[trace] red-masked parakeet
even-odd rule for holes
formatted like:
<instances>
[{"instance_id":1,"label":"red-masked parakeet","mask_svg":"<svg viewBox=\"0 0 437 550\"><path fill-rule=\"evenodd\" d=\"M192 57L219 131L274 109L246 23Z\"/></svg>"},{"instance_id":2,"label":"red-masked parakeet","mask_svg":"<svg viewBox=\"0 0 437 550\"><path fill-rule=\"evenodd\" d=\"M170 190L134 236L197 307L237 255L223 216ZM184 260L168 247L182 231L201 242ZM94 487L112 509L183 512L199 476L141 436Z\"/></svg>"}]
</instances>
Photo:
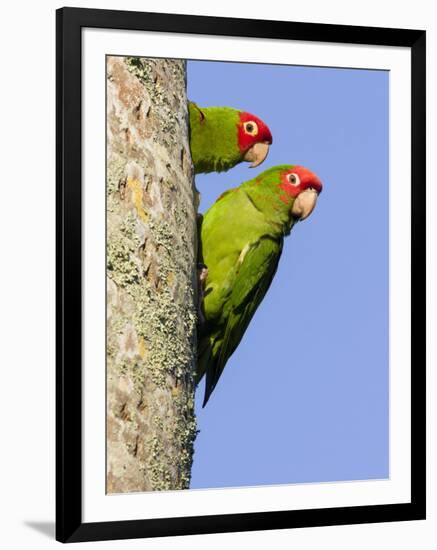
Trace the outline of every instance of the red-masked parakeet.
<instances>
[{"instance_id":1,"label":"red-masked parakeet","mask_svg":"<svg viewBox=\"0 0 437 550\"><path fill-rule=\"evenodd\" d=\"M195 173L223 172L228 170L243 161L252 162L251 167L255 167L262 163L268 154L269 146L272 142L272 135L267 125L255 115L229 107L200 107L189 101L190 133L190 147Z\"/></svg>"},{"instance_id":2,"label":"red-masked parakeet","mask_svg":"<svg viewBox=\"0 0 437 550\"><path fill-rule=\"evenodd\" d=\"M310 215L316 204L317 198L322 189L322 183L316 175L302 166L281 165L269 169L253 179L225 192L204 215L200 230L200 259L207 267L203 299L204 324L199 335L197 383L206 372L205 405L216 385L227 361L240 342L257 308L266 294L277 268L283 245L284 236L288 235L296 221L303 220Z\"/></svg>"}]
</instances>

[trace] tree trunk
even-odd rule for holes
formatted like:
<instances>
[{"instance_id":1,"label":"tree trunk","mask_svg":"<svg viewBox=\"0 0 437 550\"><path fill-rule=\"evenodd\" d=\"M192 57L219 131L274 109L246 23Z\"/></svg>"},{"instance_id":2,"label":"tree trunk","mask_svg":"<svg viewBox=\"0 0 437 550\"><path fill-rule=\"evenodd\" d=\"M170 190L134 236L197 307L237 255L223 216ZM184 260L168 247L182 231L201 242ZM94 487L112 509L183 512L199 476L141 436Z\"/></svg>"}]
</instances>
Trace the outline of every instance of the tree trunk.
<instances>
[{"instance_id":1,"label":"tree trunk","mask_svg":"<svg viewBox=\"0 0 437 550\"><path fill-rule=\"evenodd\" d=\"M181 60L107 57L107 493L185 489L189 485L196 426L194 411L194 375L196 336L196 214L192 164L189 147L185 62Z\"/></svg>"}]
</instances>

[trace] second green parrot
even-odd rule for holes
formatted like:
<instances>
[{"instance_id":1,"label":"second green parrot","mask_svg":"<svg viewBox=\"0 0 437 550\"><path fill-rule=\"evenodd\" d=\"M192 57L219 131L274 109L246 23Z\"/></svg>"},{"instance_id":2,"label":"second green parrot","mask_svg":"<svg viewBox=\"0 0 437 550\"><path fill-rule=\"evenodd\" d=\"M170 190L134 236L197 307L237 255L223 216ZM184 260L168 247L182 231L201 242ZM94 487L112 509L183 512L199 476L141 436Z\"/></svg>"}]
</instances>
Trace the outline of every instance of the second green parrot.
<instances>
[{"instance_id":1,"label":"second green parrot","mask_svg":"<svg viewBox=\"0 0 437 550\"><path fill-rule=\"evenodd\" d=\"M272 136L269 128L261 119L247 112L228 107L200 107L195 103L189 101L190 137L190 149L195 173L223 172L244 161L251 162L251 167L255 167L262 163L265 159L272 141Z\"/></svg>"},{"instance_id":2,"label":"second green parrot","mask_svg":"<svg viewBox=\"0 0 437 550\"><path fill-rule=\"evenodd\" d=\"M206 374L204 406L208 400L218 381L228 360L240 342L256 310L265 296L275 274L282 251L284 236L288 235L296 221L304 220L314 209L322 184L317 176L303 166L281 165L265 171L253 179L225 192L204 215L200 230L200 259L207 267L203 296L203 310L204 322L199 337L198 349L197 382Z\"/></svg>"}]
</instances>

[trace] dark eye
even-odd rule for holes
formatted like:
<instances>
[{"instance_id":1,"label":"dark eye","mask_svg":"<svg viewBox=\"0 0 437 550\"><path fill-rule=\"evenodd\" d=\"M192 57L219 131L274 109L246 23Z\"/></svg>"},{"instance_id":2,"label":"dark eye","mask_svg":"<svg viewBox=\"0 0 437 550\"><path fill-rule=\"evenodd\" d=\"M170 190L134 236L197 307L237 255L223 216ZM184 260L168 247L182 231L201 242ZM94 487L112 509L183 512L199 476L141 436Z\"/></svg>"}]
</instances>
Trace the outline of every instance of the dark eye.
<instances>
[{"instance_id":1,"label":"dark eye","mask_svg":"<svg viewBox=\"0 0 437 550\"><path fill-rule=\"evenodd\" d=\"M252 136L256 136L258 133L258 125L253 121L249 121L244 123L244 127L245 133L250 135Z\"/></svg>"},{"instance_id":2,"label":"dark eye","mask_svg":"<svg viewBox=\"0 0 437 550\"><path fill-rule=\"evenodd\" d=\"M288 175L288 179L291 184L295 186L297 186L300 184L300 180L299 176L295 173L292 173Z\"/></svg>"}]
</instances>

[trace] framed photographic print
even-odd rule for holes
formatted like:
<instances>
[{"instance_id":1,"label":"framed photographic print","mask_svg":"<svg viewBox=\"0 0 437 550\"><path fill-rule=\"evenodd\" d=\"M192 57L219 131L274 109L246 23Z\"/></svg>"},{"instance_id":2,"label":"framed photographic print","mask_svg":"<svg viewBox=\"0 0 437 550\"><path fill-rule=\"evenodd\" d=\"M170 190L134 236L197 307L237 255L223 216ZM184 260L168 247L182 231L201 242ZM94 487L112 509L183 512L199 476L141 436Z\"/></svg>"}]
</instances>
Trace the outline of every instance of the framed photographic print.
<instances>
[{"instance_id":1,"label":"framed photographic print","mask_svg":"<svg viewBox=\"0 0 437 550\"><path fill-rule=\"evenodd\" d=\"M68 542L420 519L425 518L425 31L66 8L57 11L57 540Z\"/></svg>"}]
</instances>

